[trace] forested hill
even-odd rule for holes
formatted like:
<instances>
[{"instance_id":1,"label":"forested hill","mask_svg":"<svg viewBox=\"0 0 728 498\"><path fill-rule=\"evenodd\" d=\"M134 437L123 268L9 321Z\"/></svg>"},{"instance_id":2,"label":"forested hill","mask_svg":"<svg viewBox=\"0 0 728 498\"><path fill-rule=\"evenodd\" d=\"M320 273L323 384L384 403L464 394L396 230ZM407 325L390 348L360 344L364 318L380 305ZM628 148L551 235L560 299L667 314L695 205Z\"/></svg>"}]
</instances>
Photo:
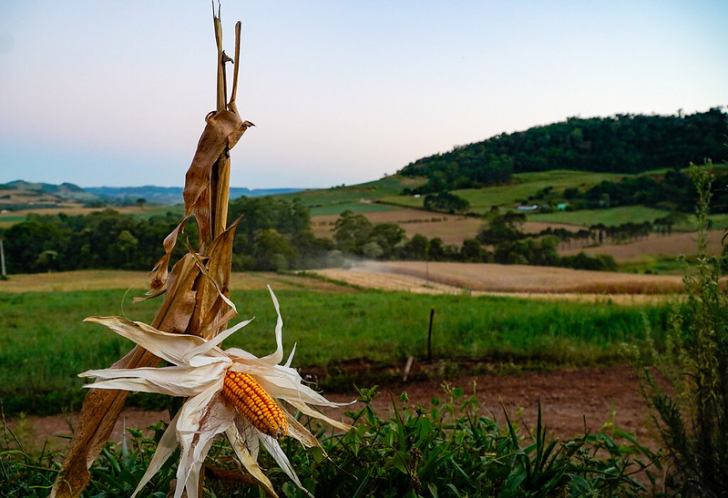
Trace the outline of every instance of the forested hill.
<instances>
[{"instance_id":1,"label":"forested hill","mask_svg":"<svg viewBox=\"0 0 728 498\"><path fill-rule=\"evenodd\" d=\"M723 162L728 156L728 150L725 146L728 129L725 113L718 107L705 112L688 115L661 116L657 115L619 115L603 118L570 118L563 122L531 128L522 132L498 135L481 142L455 147L452 151L423 158L407 165L398 173L411 176L426 176L431 180L422 192L474 187L507 182L513 173L566 169L606 172L636 173L661 168L686 167L690 162L701 163L707 158Z\"/></svg>"}]
</instances>

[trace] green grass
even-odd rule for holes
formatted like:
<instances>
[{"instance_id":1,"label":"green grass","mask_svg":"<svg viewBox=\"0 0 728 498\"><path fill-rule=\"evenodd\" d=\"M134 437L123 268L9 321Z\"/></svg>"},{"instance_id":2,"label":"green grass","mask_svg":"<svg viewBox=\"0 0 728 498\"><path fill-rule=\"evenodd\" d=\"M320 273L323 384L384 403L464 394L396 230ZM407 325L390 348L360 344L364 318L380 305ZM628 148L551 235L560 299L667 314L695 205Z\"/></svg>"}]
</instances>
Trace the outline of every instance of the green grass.
<instances>
[{"instance_id":1,"label":"green grass","mask_svg":"<svg viewBox=\"0 0 728 498\"><path fill-rule=\"evenodd\" d=\"M167 213L171 213L181 218L184 213L184 204L178 204L176 205L152 206L147 206L142 212L134 213L135 218L148 219L155 216L163 216L167 214Z\"/></svg>"},{"instance_id":2,"label":"green grass","mask_svg":"<svg viewBox=\"0 0 728 498\"><path fill-rule=\"evenodd\" d=\"M527 199L546 187L553 187L554 192L562 192L566 188L577 188L582 192L605 180L616 180L628 175L623 174L599 173L565 170L554 170L545 172L524 173L513 175L513 183L509 185L489 187L480 189L468 189L453 191L459 196L469 201L473 212L484 213L493 206L511 206ZM409 207L423 207L423 197L417 198L410 196L389 196L382 198L382 202Z\"/></svg>"},{"instance_id":3,"label":"green grass","mask_svg":"<svg viewBox=\"0 0 728 498\"><path fill-rule=\"evenodd\" d=\"M332 362L365 357L376 363L385 364L403 360L411 355L421 358L425 355L429 310L434 308L433 348L434 356L455 361L459 357L485 358L491 361L522 364L542 368L570 365L608 364L619 360L619 343L626 341L639 344L644 337L642 312L646 313L659 333L665 314L664 308L619 307L607 304L586 304L486 297L448 296L428 296L370 291L341 294L314 293L305 291L281 291L279 295L284 321L284 345L287 353L298 342L294 365L299 367L324 366ZM71 401L78 403L82 396L81 381L76 375L86 369L107 367L131 349L132 344L98 325L80 323L89 315L120 315L124 291L86 291L61 293L0 294L0 375L3 380L0 392L6 412L27 411L45 413L67 409ZM229 339L225 345L242 347L258 355L270 353L275 347L273 332L275 313L268 294L263 291L232 293L242 318L257 317L250 325ZM157 301L131 305L129 295L123 308L130 319L150 322L158 305Z\"/></svg>"},{"instance_id":4,"label":"green grass","mask_svg":"<svg viewBox=\"0 0 728 498\"><path fill-rule=\"evenodd\" d=\"M405 187L413 188L425 184L427 179L419 178L411 178L395 175L375 181L351 186L335 187L327 189L309 190L279 195L288 199L299 198L308 206L313 208L332 205L347 204L357 204L360 199L380 199L386 196L395 195L402 191Z\"/></svg>"},{"instance_id":5,"label":"green grass","mask_svg":"<svg viewBox=\"0 0 728 498\"><path fill-rule=\"evenodd\" d=\"M668 215L668 211L640 206L626 206L607 209L595 210L563 211L559 211L551 213L535 214L527 214L528 221L573 224L587 227L595 224L602 223L608 226L614 226L629 222L638 223L648 221L652 222L656 219Z\"/></svg>"},{"instance_id":6,"label":"green grass","mask_svg":"<svg viewBox=\"0 0 728 498\"><path fill-rule=\"evenodd\" d=\"M684 275L684 263L677 257L657 257L649 255L645 255L635 262L631 262L621 263L618 270L623 273L644 274L677 275ZM694 256L689 259L694 261Z\"/></svg>"}]
</instances>

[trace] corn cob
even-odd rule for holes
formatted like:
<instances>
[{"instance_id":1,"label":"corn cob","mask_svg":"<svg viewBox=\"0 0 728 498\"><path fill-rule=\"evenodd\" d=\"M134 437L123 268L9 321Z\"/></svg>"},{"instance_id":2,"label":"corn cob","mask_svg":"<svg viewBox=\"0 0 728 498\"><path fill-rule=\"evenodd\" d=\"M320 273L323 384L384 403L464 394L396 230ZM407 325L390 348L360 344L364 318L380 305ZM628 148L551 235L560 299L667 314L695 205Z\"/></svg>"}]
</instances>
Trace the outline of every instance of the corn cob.
<instances>
[{"instance_id":1,"label":"corn cob","mask_svg":"<svg viewBox=\"0 0 728 498\"><path fill-rule=\"evenodd\" d=\"M244 373L228 371L224 380L223 394L236 408L238 412L260 431L277 439L286 435L288 430L286 418L280 407L258 382L249 375Z\"/></svg>"}]
</instances>

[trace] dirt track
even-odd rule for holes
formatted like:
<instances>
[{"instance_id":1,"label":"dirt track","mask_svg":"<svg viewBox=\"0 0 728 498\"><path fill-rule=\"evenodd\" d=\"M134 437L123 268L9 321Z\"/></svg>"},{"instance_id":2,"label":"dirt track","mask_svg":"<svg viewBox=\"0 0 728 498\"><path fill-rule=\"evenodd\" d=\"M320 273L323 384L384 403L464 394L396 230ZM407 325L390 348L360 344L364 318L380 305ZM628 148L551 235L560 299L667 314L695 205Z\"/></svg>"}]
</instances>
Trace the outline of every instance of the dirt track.
<instances>
[{"instance_id":1,"label":"dirt track","mask_svg":"<svg viewBox=\"0 0 728 498\"><path fill-rule=\"evenodd\" d=\"M585 428L595 433L608 422L621 429L636 433L642 441L656 446L649 430L647 410L639 393L636 375L629 367L568 369L538 374L533 373L516 376L497 376L485 375L448 380L452 386L465 388L466 395L472 395L474 386L484 412L504 422L502 403L511 415L521 413L515 418L524 429L535 427L538 402L541 402L544 420L550 433L558 437L570 437L584 432ZM36 449L40 449L47 438L52 448L61 449L67 440L55 436L69 434L76 419L75 415L70 417L61 416L47 417L29 417L21 422L14 420L10 421L11 428ZM374 405L382 416L389 412L392 398L399 402L399 396L403 391L409 394L409 406L415 407L418 403L428 408L433 397L447 399L442 387L443 381L398 382L382 387ZM111 439L120 442L124 423L128 427L143 428L160 420L169 421L167 412L147 412L126 408L119 420ZM326 396L332 400L342 402L354 399L357 395L335 394ZM328 413L338 418L342 417L343 409ZM357 405L345 409L355 409Z\"/></svg>"}]
</instances>

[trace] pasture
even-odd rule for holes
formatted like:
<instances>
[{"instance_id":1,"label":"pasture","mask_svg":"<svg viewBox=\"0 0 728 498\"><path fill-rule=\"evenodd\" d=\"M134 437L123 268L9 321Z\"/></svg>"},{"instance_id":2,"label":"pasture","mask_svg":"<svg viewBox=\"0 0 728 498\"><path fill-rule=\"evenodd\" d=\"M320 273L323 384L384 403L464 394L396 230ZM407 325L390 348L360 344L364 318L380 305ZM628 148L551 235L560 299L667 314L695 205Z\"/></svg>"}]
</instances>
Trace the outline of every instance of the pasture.
<instances>
[{"instance_id":1,"label":"pasture","mask_svg":"<svg viewBox=\"0 0 728 498\"><path fill-rule=\"evenodd\" d=\"M528 197L547 187L553 187L555 192L560 192L567 188L578 188L583 191L605 180L614 181L627 175L622 174L598 173L564 170L555 170L546 172L526 173L514 174L512 183L508 185L490 187L479 189L466 189L454 191L454 193L470 202L472 212L485 213L493 206L509 206L527 201ZM388 196L381 199L382 202L409 207L423 207L423 197L416 198L411 196Z\"/></svg>"},{"instance_id":2,"label":"pasture","mask_svg":"<svg viewBox=\"0 0 728 498\"><path fill-rule=\"evenodd\" d=\"M658 337L664 326L667 309L663 303L620 307L611 302L586 303L472 295L466 293L434 295L368 290L304 276L235 275L232 295L242 318L257 317L250 325L229 339L226 345L242 347L256 354L265 354L274 349L273 328L276 315L263 283L270 283L276 288L284 319L284 345L287 354L295 342L298 346L294 366L328 375L330 384L350 389L354 378L339 369L342 362L363 361L367 366L365 377L376 383L381 366L398 364L411 355L422 359L426 353L427 332L430 309L435 309L432 345L434 356L457 367L460 358L483 365L509 365L519 369L538 369L580 365L604 365L618 362L621 342L641 344L645 337L643 314L651 321ZM0 374L4 379L0 392L6 412L53 413L77 406L83 394L78 372L107 366L131 348L131 343L98 326L81 322L85 317L95 315L122 315L134 320L151 321L159 301L131 304L132 296L144 294L141 287L128 292L122 287L106 290L69 290L85 279L100 281L85 272L64 275L72 287L64 289L60 283L38 283L38 288L56 285L54 292L0 292ZM248 279L248 291L240 284ZM129 275L134 282L140 275Z\"/></svg>"}]
</instances>

